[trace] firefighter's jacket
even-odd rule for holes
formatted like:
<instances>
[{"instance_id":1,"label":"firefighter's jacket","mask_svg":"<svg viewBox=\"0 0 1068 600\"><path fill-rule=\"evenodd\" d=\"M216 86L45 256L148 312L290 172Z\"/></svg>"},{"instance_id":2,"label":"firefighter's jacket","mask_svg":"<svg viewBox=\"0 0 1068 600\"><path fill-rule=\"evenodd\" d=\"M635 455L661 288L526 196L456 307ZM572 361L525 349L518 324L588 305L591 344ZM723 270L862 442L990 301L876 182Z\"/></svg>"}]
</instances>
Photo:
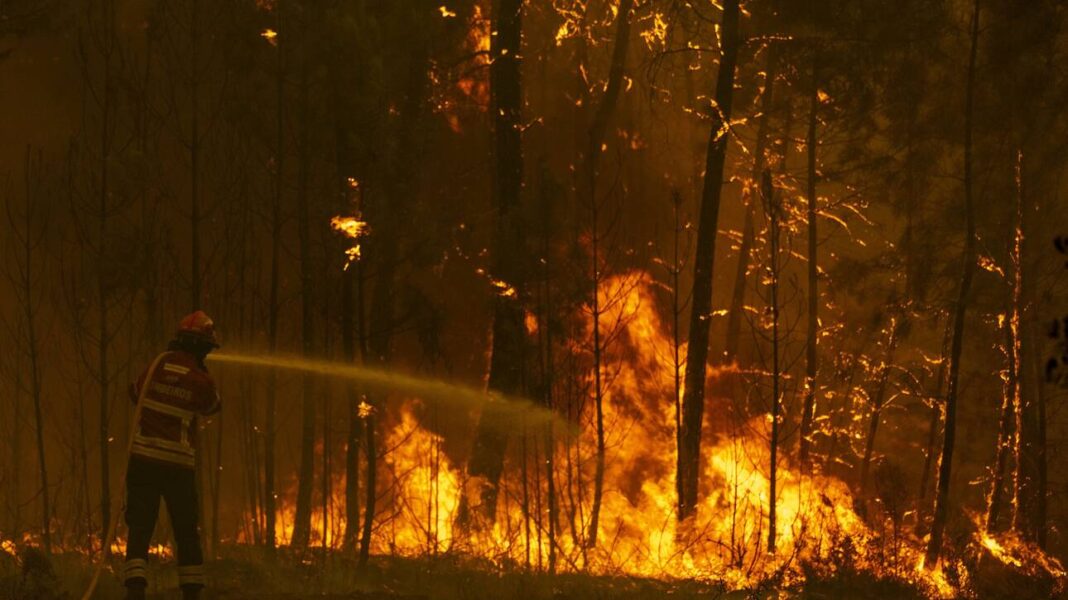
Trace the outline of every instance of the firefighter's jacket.
<instances>
[{"instance_id":1,"label":"firefighter's jacket","mask_svg":"<svg viewBox=\"0 0 1068 600\"><path fill-rule=\"evenodd\" d=\"M220 403L214 381L195 356L183 351L168 351L162 355L150 377L147 369L130 388L131 399L136 404L148 379L148 388L145 394L131 449L131 454L149 460L193 469L195 463L196 433L196 419L198 415L210 415L219 411Z\"/></svg>"}]
</instances>

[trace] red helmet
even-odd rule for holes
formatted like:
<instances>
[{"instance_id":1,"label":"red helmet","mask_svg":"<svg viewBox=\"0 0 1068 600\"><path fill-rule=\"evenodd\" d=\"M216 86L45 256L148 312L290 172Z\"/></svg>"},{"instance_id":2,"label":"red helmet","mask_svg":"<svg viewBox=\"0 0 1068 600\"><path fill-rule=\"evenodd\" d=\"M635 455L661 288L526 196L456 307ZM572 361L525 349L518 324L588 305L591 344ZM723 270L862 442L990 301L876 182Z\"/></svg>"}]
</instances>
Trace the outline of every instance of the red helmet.
<instances>
[{"instance_id":1,"label":"red helmet","mask_svg":"<svg viewBox=\"0 0 1068 600\"><path fill-rule=\"evenodd\" d=\"M219 344L217 339L213 320L204 312L198 310L186 316L180 322L176 334L179 336L185 336L194 338L207 343L218 349Z\"/></svg>"}]
</instances>

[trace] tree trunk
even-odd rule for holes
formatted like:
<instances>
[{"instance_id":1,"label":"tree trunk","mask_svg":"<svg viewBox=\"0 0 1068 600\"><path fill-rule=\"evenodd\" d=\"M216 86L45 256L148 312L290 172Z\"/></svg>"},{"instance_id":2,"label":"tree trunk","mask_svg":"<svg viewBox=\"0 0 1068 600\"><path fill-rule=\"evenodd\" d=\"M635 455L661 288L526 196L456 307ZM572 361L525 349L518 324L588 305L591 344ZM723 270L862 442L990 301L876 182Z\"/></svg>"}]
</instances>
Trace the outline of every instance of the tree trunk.
<instances>
[{"instance_id":1,"label":"tree trunk","mask_svg":"<svg viewBox=\"0 0 1068 600\"><path fill-rule=\"evenodd\" d=\"M299 104L299 168L297 193L300 273L301 285L301 312L302 352L305 358L311 358L314 352L313 321L313 279L310 249L310 226L309 193L310 161L308 104L310 56L308 47L310 43L308 29L309 15L302 16L301 33L301 58ZM314 475L316 407L314 400L315 387L313 377L305 372L301 377L302 401L301 445L295 518L291 546L303 548L309 544L311 533L312 494Z\"/></svg>"},{"instance_id":2,"label":"tree trunk","mask_svg":"<svg viewBox=\"0 0 1068 600\"><path fill-rule=\"evenodd\" d=\"M586 181L588 200L592 216L592 250L593 272L592 308L591 312L594 342L594 394L596 417L596 436L597 442L595 462L594 489L589 527L586 535L585 544L588 549L596 546L604 483L606 451L603 408L604 388L602 374L603 349L601 339L600 318L603 308L600 303L599 294L603 273L600 266L599 245L600 241L598 211L599 200L596 191L597 166L608 123L615 109L622 84L629 39L629 19L634 0L621 0L617 15L617 27L609 76L605 93L599 105L590 129L586 157Z\"/></svg>"},{"instance_id":3,"label":"tree trunk","mask_svg":"<svg viewBox=\"0 0 1068 600\"><path fill-rule=\"evenodd\" d=\"M700 466L700 451L708 352L714 258L725 161L728 145L735 70L739 43L738 36L739 0L725 0L722 27L722 53L718 75L712 128L708 143L704 183L698 228L694 268L693 303L690 324L682 425L682 444L679 448L677 470L681 493L678 502L679 519L684 520L693 515L696 507Z\"/></svg>"},{"instance_id":4,"label":"tree trunk","mask_svg":"<svg viewBox=\"0 0 1068 600\"><path fill-rule=\"evenodd\" d=\"M975 0L972 19L971 46L967 76L964 155L964 189L965 241L961 281L954 317L946 400L943 445L931 531L924 564L933 569L938 562L948 511L949 490L955 437L957 404L959 392L959 378L966 310L976 262L975 251L975 224L972 191L972 141L973 135L974 87L979 31L980 0Z\"/></svg>"},{"instance_id":5,"label":"tree trunk","mask_svg":"<svg viewBox=\"0 0 1068 600\"><path fill-rule=\"evenodd\" d=\"M770 238L770 309L772 317L772 399L769 472L769 510L767 548L769 553L774 553L776 549L777 509L777 463L780 411L781 402L780 398L779 325L778 289L779 281L780 223L780 211L775 194L770 173L766 170L762 179L762 195L766 212L769 218Z\"/></svg>"},{"instance_id":6,"label":"tree trunk","mask_svg":"<svg viewBox=\"0 0 1068 600\"><path fill-rule=\"evenodd\" d=\"M1003 395L1000 413L996 453L987 500L987 509L984 527L986 532L996 531L998 519L1001 513L1005 470L1011 453L1018 462L1018 457L1014 451L1018 449L1015 417L1018 413L1018 358L1015 320L1019 317L1013 308L1013 315L1006 320L1003 326L1006 336L1005 352L1007 361L1006 372L1004 378Z\"/></svg>"},{"instance_id":7,"label":"tree trunk","mask_svg":"<svg viewBox=\"0 0 1068 600\"><path fill-rule=\"evenodd\" d=\"M543 404L547 410L554 411L554 394L555 372L552 329L553 312L552 275L553 266L550 241L553 221L552 214L551 197L549 193L550 176L543 156L539 166L539 189L542 213L542 225L541 272L542 286L539 335L541 347L541 381L543 396ZM556 572L556 550L559 512L555 476L555 434L551 419L545 426L544 438L545 452L546 500L548 507L547 541L548 545L548 570L550 574ZM541 555L539 548L539 560Z\"/></svg>"},{"instance_id":8,"label":"tree trunk","mask_svg":"<svg viewBox=\"0 0 1068 600\"><path fill-rule=\"evenodd\" d=\"M280 260L282 225L281 209L283 196L284 162L285 155L284 112L285 71L283 41L276 38L275 82L276 86L276 134L274 186L274 196L271 208L271 256L268 316L268 340L269 350L272 355L277 351L279 311ZM265 537L268 548L273 549L277 546L276 507L277 496L275 482L275 450L277 434L276 418L277 388L277 375L274 369L268 371L264 461L264 489ZM283 0L277 0L275 7L276 31L281 32L283 20Z\"/></svg>"},{"instance_id":9,"label":"tree trunk","mask_svg":"<svg viewBox=\"0 0 1068 600\"><path fill-rule=\"evenodd\" d=\"M818 57L814 57L812 68L812 86L810 100L810 110L806 145L808 162L807 169L808 283L808 310L806 344L806 370L805 387L799 436L799 459L803 469L808 469L817 385L817 352L819 309L817 244L817 132L819 101L819 74Z\"/></svg>"},{"instance_id":10,"label":"tree trunk","mask_svg":"<svg viewBox=\"0 0 1068 600\"><path fill-rule=\"evenodd\" d=\"M364 424L359 415L360 395L355 386L349 385L346 390L349 416L345 463L346 480L345 497L345 526L342 547L347 550L355 549L359 536L360 511L359 486L359 455ZM357 261L355 265L350 264L343 274L342 291L342 344L346 362L356 364L357 337L360 341L360 359L366 363L364 323L363 271L361 262ZM348 178L348 153L344 148L345 141L339 141L339 173L338 182L340 195L344 200L343 205L350 205ZM357 214L362 215L362 201L356 207ZM339 136L346 136L347 132L341 130ZM363 194L361 189L357 194Z\"/></svg>"},{"instance_id":11,"label":"tree trunk","mask_svg":"<svg viewBox=\"0 0 1068 600\"><path fill-rule=\"evenodd\" d=\"M35 213L45 200L39 197L38 188L41 183L41 159L33 160L31 151L27 147L24 168L25 200L22 228L21 232L8 202L8 216L13 234L22 249L21 266L16 283L22 290L17 296L22 305L25 333L26 352L30 367L30 391L33 404L40 486L40 495L42 514L42 538L46 552L51 553L50 492L47 467L42 406L42 379L40 371L40 358L36 324L38 307L35 297L34 254L45 233L34 233ZM20 427L16 421L15 428Z\"/></svg>"},{"instance_id":12,"label":"tree trunk","mask_svg":"<svg viewBox=\"0 0 1068 600\"><path fill-rule=\"evenodd\" d=\"M98 265L96 298L99 312L98 347L99 419L99 448L101 464L101 539L103 544L108 532L111 518L109 427L110 392L109 388L110 372L108 360L109 333L108 320L108 293L106 275L102 265ZM111 148L111 102L112 91L111 56L115 42L114 5L109 2L107 8L104 56L104 81L101 96L102 123L101 127L99 164L100 174L97 253L100 259L104 261L109 237L107 225L109 211L108 200L111 192L109 186L109 167ZM101 550L106 557L110 549L105 547Z\"/></svg>"},{"instance_id":13,"label":"tree trunk","mask_svg":"<svg viewBox=\"0 0 1068 600\"><path fill-rule=\"evenodd\" d=\"M499 293L494 301L489 389L507 395L520 394L522 390L522 368L523 346L526 340L520 301L524 287L521 258L525 248L520 207L523 169L521 122L522 103L521 80L521 30L523 0L495 0L492 26L496 33L491 42L490 90L495 147L494 151L493 196L498 215L496 229L493 277L515 291L513 298ZM499 482L502 471L507 440L502 410L491 398L485 405L477 428L475 444L468 466L468 475L485 480L481 495L481 510L490 521L495 517ZM465 520L467 510L462 505L460 519Z\"/></svg>"},{"instance_id":14,"label":"tree trunk","mask_svg":"<svg viewBox=\"0 0 1068 600\"><path fill-rule=\"evenodd\" d=\"M1021 264L1021 309L1022 335L1021 376L1019 383L1021 394L1016 418L1018 436L1017 465L1015 473L1013 529L1023 538L1044 547L1046 542L1047 497L1048 489L1046 430L1045 381L1040 372L1044 359L1040 353L1042 336L1038 332L1038 296L1035 264L1026 232L1032 229L1038 206L1037 201L1028 203L1023 156L1021 152L1018 169L1018 193L1022 216L1020 224Z\"/></svg>"}]
</instances>

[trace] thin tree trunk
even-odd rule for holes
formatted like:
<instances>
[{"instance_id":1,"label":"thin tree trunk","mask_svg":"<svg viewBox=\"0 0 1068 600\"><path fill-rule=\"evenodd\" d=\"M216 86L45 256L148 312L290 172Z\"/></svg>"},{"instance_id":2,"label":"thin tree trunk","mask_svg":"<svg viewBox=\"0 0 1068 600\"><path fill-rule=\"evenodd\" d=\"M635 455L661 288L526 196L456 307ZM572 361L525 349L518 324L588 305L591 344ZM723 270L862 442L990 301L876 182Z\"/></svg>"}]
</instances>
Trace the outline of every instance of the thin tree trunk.
<instances>
[{"instance_id":1,"label":"thin tree trunk","mask_svg":"<svg viewBox=\"0 0 1068 600\"><path fill-rule=\"evenodd\" d=\"M551 200L548 188L551 180L543 157L539 164L539 189L542 214L542 224L541 272L542 286L539 335L542 350L540 354L543 395L543 404L547 410L554 411L554 393L555 373L552 330L553 300L551 279L553 272L550 240L553 222ZM546 500L548 507L547 541L548 545L548 573L555 573L556 563L556 542L558 527L558 504L555 480L555 436L552 420L545 425L544 440L545 450ZM539 547L539 562L541 554Z\"/></svg>"},{"instance_id":2,"label":"thin tree trunk","mask_svg":"<svg viewBox=\"0 0 1068 600\"><path fill-rule=\"evenodd\" d=\"M806 145L808 162L807 176L808 276L808 310L806 344L806 371L805 388L799 437L799 459L803 469L808 469L817 387L817 353L819 306L818 277L817 232L817 132L819 101L819 72L818 57L814 57L812 68L812 83L808 129Z\"/></svg>"},{"instance_id":3,"label":"thin tree trunk","mask_svg":"<svg viewBox=\"0 0 1068 600\"><path fill-rule=\"evenodd\" d=\"M607 126L616 106L621 88L629 41L630 13L634 0L621 0L617 13L616 30L612 58L606 90L596 112L590 129L586 157L586 181L588 200L592 217L592 235L593 287L591 300L592 306L591 312L594 342L593 350L595 387L594 392L597 442L595 462L594 489L589 527L586 536L586 548L596 547L604 483L606 452L603 409L604 385L602 374L603 350L601 340L600 318L603 308L600 303L599 293L603 275L600 264L599 245L600 241L598 211L599 201L596 190L597 167Z\"/></svg>"},{"instance_id":4,"label":"thin tree trunk","mask_svg":"<svg viewBox=\"0 0 1068 600\"><path fill-rule=\"evenodd\" d=\"M683 382L682 375L684 367L681 347L682 347L680 324L684 303L681 299L680 284L682 268L683 269L680 245L680 238L683 231L681 213L682 196L676 190L672 196L674 225L673 230L673 251L671 275L672 295L672 357L676 453L681 450L682 440L682 404ZM681 479L676 477L675 485L677 497L681 497L682 492Z\"/></svg>"},{"instance_id":5,"label":"thin tree trunk","mask_svg":"<svg viewBox=\"0 0 1068 600\"><path fill-rule=\"evenodd\" d=\"M964 189L965 241L960 289L954 315L953 334L950 357L949 376L945 409L945 425L935 505L925 563L930 568L934 568L939 558L948 511L949 490L955 439L957 402L959 393L959 378L966 310L975 267L975 226L972 185L972 140L973 136L974 86L979 30L980 0L975 0L972 19L971 45L967 79L965 119L964 165Z\"/></svg>"},{"instance_id":6,"label":"thin tree trunk","mask_svg":"<svg viewBox=\"0 0 1068 600\"><path fill-rule=\"evenodd\" d=\"M299 168L297 193L301 298L302 354L309 359L314 353L313 320L313 278L310 251L309 179L310 175L309 118L309 34L308 29L310 16L306 14L302 16L301 31L301 57L299 103ZM293 537L290 542L291 546L302 548L309 544L311 533L312 493L314 477L316 406L314 401L315 385L311 375L306 373L301 375L302 405L301 447Z\"/></svg>"},{"instance_id":7,"label":"thin tree trunk","mask_svg":"<svg viewBox=\"0 0 1068 600\"><path fill-rule=\"evenodd\" d=\"M342 547L347 550L355 549L359 535L360 512L359 485L360 470L359 455L363 430L363 422L359 415L360 395L355 387L350 385L346 390L349 417L345 464L346 479L345 500L345 524ZM355 265L350 265L343 274L342 289L342 329L341 333L344 356L347 362L356 364L357 327L361 328L358 336L361 346L361 360L367 360L363 351L364 328L362 263L358 260ZM349 192L348 179L343 170L339 178L340 193L347 206ZM347 152L338 151L345 156L339 158L339 164L347 166ZM362 201L357 206L357 214L362 216ZM357 191L361 196L363 191Z\"/></svg>"},{"instance_id":8,"label":"thin tree trunk","mask_svg":"<svg viewBox=\"0 0 1068 600\"><path fill-rule=\"evenodd\" d=\"M22 483L22 434L22 392L24 387L23 378L23 372L20 357L15 357L15 388L12 393L13 401L12 438L12 492L13 532L15 536L20 536L22 532L22 503L21 499Z\"/></svg>"},{"instance_id":9,"label":"thin tree trunk","mask_svg":"<svg viewBox=\"0 0 1068 600\"><path fill-rule=\"evenodd\" d=\"M1018 317L1014 307L1013 315L1006 320L1003 326L1006 336L1005 352L1007 360L1006 373L1004 377L1003 395L1000 413L996 453L987 500L987 509L984 527L986 533L997 530L997 523L1001 514L1005 471L1010 455L1015 455L1014 450L1018 450L1015 417L1018 413L1018 360L1016 348L1016 325L1013 321Z\"/></svg>"},{"instance_id":10,"label":"thin tree trunk","mask_svg":"<svg viewBox=\"0 0 1068 600\"><path fill-rule=\"evenodd\" d=\"M704 407L712 294L712 280L719 211L732 110L734 76L739 44L738 34L739 0L725 0L722 27L722 53L718 74L712 127L708 144L704 183L698 228L694 268L693 303L690 322L687 364L685 382L682 433L682 444L679 449L677 471L681 492L678 502L679 519L684 520L692 516L696 508L700 467L701 432Z\"/></svg>"},{"instance_id":11,"label":"thin tree trunk","mask_svg":"<svg viewBox=\"0 0 1068 600\"><path fill-rule=\"evenodd\" d=\"M99 448L101 464L101 539L103 544L109 530L111 511L109 446L109 426L108 421L110 400L108 354L109 331L108 324L108 293L104 270L98 267L97 288L97 300L99 315L98 346L99 419ZM108 13L105 18L104 79L101 102L102 109L99 164L100 176L97 255L104 257L109 237L107 223L109 210L108 199L110 195L109 180L109 168L111 145L110 129L111 125L111 55L114 42L114 4L108 1L105 9ZM110 549L105 547L101 549L105 556L109 554Z\"/></svg>"},{"instance_id":12,"label":"thin tree trunk","mask_svg":"<svg viewBox=\"0 0 1068 600\"><path fill-rule=\"evenodd\" d=\"M1034 260L1027 260L1031 255L1027 234L1038 215L1038 201L1029 202L1025 180L1024 155L1020 152L1018 160L1018 197L1023 210L1020 224L1021 252L1022 299L1021 316L1023 337L1021 347L1021 374L1026 373L1019 381L1021 392L1017 416L1018 434L1017 468L1015 473L1013 529L1024 539L1032 541L1042 547L1046 545L1047 498L1048 490L1045 381L1040 372L1044 359L1040 354L1042 336L1038 333L1038 294Z\"/></svg>"},{"instance_id":13,"label":"thin tree trunk","mask_svg":"<svg viewBox=\"0 0 1068 600\"><path fill-rule=\"evenodd\" d=\"M37 453L40 482L40 495L42 514L42 537L46 552L51 553L50 492L47 467L42 409L42 380L40 370L40 358L36 324L37 307L35 300L34 253L44 235L34 233L34 211L44 200L38 197L38 188L41 182L41 159L33 160L31 151L27 147L24 168L25 200L25 212L22 216L24 229L20 233L13 212L8 213L12 231L22 247L22 263L17 283L21 288L21 299L25 331L26 352L30 365L30 391L34 411Z\"/></svg>"},{"instance_id":14,"label":"thin tree trunk","mask_svg":"<svg viewBox=\"0 0 1068 600\"><path fill-rule=\"evenodd\" d=\"M282 227L281 209L282 205L285 151L284 142L284 105L285 73L283 41L276 38L276 132L274 196L271 212L271 263L268 317L268 338L269 350L272 355L277 351L278 334L280 267L280 251ZM266 517L266 543L271 550L277 546L275 465L277 381L276 371L272 368L268 374L264 463L265 467L264 486L264 509ZM283 0L278 0L275 6L276 30L281 33L283 20Z\"/></svg>"},{"instance_id":15,"label":"thin tree trunk","mask_svg":"<svg viewBox=\"0 0 1068 600\"><path fill-rule=\"evenodd\" d=\"M762 182L762 192L765 209L768 213L770 233L770 307L772 320L772 399L769 474L769 511L767 548L769 553L776 552L777 509L777 478L779 423L781 406L780 395L779 332L779 312L778 301L780 234L780 210L775 195L770 172L764 171Z\"/></svg>"}]
</instances>

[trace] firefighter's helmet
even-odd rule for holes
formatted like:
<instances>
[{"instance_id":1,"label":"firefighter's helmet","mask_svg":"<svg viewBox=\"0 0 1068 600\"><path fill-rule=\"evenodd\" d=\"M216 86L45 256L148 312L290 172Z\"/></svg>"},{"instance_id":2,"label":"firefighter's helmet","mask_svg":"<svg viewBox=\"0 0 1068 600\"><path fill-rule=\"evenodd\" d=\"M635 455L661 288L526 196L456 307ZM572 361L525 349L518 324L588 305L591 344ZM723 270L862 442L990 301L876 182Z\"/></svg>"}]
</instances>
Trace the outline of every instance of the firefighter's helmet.
<instances>
[{"instance_id":1,"label":"firefighter's helmet","mask_svg":"<svg viewBox=\"0 0 1068 600\"><path fill-rule=\"evenodd\" d=\"M186 316L180 322L176 334L179 337L188 337L207 344L215 348L219 348L219 343L216 334L213 320L203 311L198 310Z\"/></svg>"}]
</instances>

